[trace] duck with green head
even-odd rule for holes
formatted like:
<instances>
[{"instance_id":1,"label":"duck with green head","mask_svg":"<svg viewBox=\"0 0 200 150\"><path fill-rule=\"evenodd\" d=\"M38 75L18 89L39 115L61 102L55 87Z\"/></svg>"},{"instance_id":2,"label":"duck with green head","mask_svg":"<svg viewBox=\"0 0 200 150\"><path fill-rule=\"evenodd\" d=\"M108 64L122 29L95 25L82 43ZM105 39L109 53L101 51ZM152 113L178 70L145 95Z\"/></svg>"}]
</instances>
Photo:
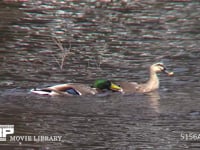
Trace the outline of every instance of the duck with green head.
<instances>
[{"instance_id":1,"label":"duck with green head","mask_svg":"<svg viewBox=\"0 0 200 150\"><path fill-rule=\"evenodd\" d=\"M50 96L59 95L65 95L70 96L79 95L94 95L106 91L104 90L109 90L118 92L122 92L122 88L110 81L109 80L99 79L100 80L96 80L92 86L84 85L86 84L75 83L61 84L45 88L39 89L32 89L31 92L34 93L42 95L52 95Z\"/></svg>"}]
</instances>

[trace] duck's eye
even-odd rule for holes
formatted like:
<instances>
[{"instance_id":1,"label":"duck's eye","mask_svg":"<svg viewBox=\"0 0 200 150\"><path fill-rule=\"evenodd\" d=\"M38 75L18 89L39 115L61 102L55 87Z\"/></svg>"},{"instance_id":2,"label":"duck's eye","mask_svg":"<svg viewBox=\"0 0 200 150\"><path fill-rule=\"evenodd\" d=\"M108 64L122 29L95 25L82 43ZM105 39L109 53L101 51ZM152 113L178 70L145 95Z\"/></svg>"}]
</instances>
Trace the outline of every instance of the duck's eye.
<instances>
[{"instance_id":1,"label":"duck's eye","mask_svg":"<svg viewBox=\"0 0 200 150\"><path fill-rule=\"evenodd\" d=\"M164 67L163 64L157 64L157 66Z\"/></svg>"},{"instance_id":2,"label":"duck's eye","mask_svg":"<svg viewBox=\"0 0 200 150\"><path fill-rule=\"evenodd\" d=\"M165 67L160 65L159 68L162 69Z\"/></svg>"},{"instance_id":3,"label":"duck's eye","mask_svg":"<svg viewBox=\"0 0 200 150\"><path fill-rule=\"evenodd\" d=\"M157 64L157 66L160 70L164 70L166 68L162 65L164 64Z\"/></svg>"},{"instance_id":4,"label":"duck's eye","mask_svg":"<svg viewBox=\"0 0 200 150\"><path fill-rule=\"evenodd\" d=\"M165 70L165 67L161 66L159 66L159 68L161 71Z\"/></svg>"}]
</instances>

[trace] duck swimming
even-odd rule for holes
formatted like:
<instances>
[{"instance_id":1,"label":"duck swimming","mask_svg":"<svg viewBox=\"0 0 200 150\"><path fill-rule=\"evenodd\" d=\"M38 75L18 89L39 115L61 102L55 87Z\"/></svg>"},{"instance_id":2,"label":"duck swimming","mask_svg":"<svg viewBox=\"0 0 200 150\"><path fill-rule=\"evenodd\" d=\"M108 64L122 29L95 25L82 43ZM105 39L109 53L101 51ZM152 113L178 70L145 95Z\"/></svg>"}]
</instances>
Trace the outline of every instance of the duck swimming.
<instances>
[{"instance_id":1,"label":"duck swimming","mask_svg":"<svg viewBox=\"0 0 200 150\"><path fill-rule=\"evenodd\" d=\"M108 90L120 92L122 92L122 88L108 80L100 79L98 80L96 80L92 86L84 85L86 84L75 83L61 84L45 88L39 89L32 89L31 92L34 93L42 95L52 95L50 96L59 95L65 95L70 96L79 95L94 95L105 91Z\"/></svg>"},{"instance_id":2,"label":"duck swimming","mask_svg":"<svg viewBox=\"0 0 200 150\"><path fill-rule=\"evenodd\" d=\"M151 65L149 69L149 80L145 83L140 84L136 82L129 82L127 81L123 82L119 82L119 86L122 88L124 93L146 93L151 92L158 89L159 87L159 77L158 79L157 73L158 73L162 72L168 74L166 75L171 76L175 73L171 72L168 72L166 68L163 63L156 63L152 65Z\"/></svg>"}]
</instances>

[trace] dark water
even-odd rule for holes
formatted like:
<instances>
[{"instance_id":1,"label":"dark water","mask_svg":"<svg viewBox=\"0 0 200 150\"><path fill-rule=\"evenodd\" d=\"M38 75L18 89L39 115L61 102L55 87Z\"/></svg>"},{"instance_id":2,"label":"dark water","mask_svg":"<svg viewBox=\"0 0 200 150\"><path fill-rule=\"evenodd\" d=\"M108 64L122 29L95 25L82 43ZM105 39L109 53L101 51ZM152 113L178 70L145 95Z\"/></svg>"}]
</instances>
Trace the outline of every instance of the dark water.
<instances>
[{"instance_id":1,"label":"dark water","mask_svg":"<svg viewBox=\"0 0 200 150\"><path fill-rule=\"evenodd\" d=\"M0 3L0 68L0 115L0 124L15 124L15 135L46 135L51 136L58 135L62 136L62 142L0 142L1 149L10 149L47 150L51 149L84 150L93 149L98 150L103 149L126 150L165 150L200 149L200 137L195 139L184 139L190 132L200 136L200 108L199 97L200 83L199 79L200 63L200 25L200 1L180 0L174 1L170 0L162 1L151 0L147 1L118 1L114 2L104 1L36 1L10 2L6 1ZM126 80L142 82L148 78L148 66L159 61L164 62L169 69L175 72L174 78L160 74L161 86L158 91L147 95L125 95L115 94L102 97L93 96L83 97L42 97L28 93L31 88L70 82L86 83L91 84L96 78L106 78L115 81ZM62 52L56 44L55 39L62 44L66 52L66 56L63 66L60 65Z\"/></svg>"}]
</instances>

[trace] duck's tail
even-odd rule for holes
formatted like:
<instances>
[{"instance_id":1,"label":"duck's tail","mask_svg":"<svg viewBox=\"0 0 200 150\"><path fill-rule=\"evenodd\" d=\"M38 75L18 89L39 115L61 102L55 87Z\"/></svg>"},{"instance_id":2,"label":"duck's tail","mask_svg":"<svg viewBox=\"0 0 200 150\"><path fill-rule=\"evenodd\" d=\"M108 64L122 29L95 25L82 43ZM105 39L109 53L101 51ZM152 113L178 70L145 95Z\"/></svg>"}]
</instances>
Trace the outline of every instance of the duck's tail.
<instances>
[{"instance_id":1,"label":"duck's tail","mask_svg":"<svg viewBox=\"0 0 200 150\"><path fill-rule=\"evenodd\" d=\"M33 93L41 95L50 95L50 96L54 95L58 95L57 92L54 91L50 89L43 89L33 88L35 89L31 89L30 92Z\"/></svg>"},{"instance_id":2,"label":"duck's tail","mask_svg":"<svg viewBox=\"0 0 200 150\"><path fill-rule=\"evenodd\" d=\"M30 92L33 93L41 95L51 95L49 96L64 95L71 96L78 95L82 95L81 93L73 88L69 87L70 88L65 89L65 91L61 91L51 88L37 89L39 88L31 89Z\"/></svg>"}]
</instances>

